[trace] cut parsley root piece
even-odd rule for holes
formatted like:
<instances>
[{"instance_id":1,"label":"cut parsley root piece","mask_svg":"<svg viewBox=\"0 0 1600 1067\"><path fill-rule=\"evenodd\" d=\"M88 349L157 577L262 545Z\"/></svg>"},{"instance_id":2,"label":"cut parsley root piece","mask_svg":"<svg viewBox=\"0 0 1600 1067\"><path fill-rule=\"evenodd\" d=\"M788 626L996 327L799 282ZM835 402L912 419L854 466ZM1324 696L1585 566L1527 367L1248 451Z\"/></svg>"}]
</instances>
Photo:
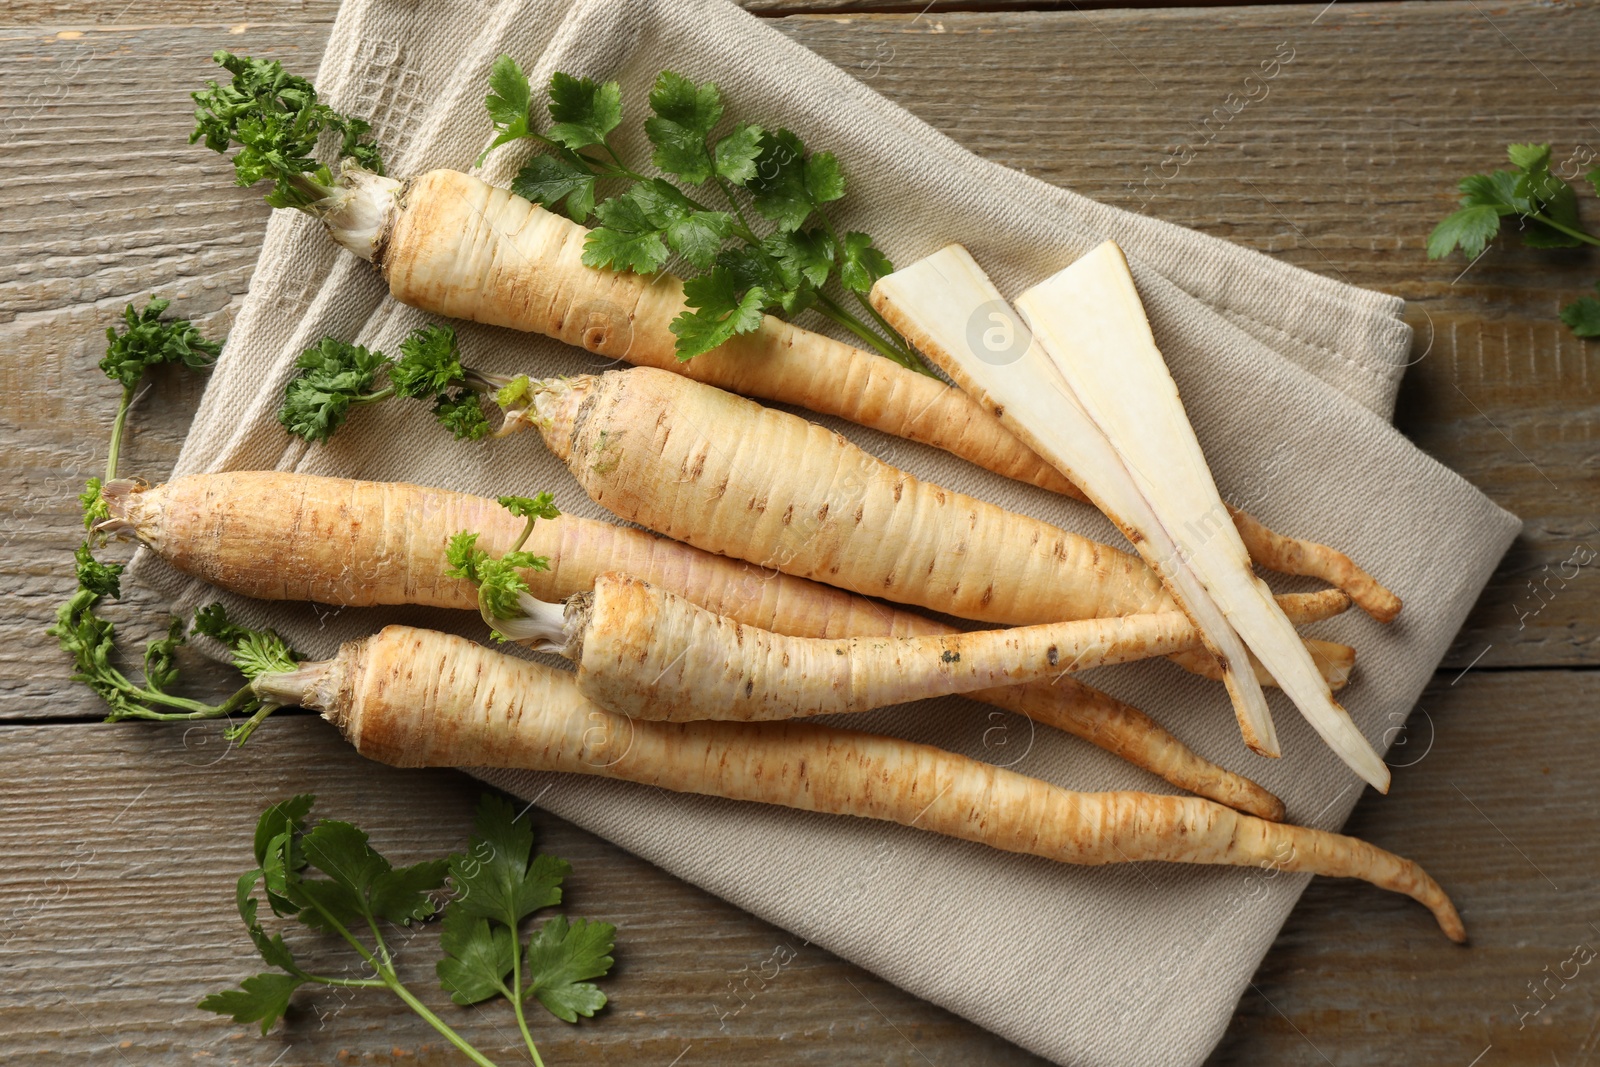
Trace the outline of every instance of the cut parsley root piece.
<instances>
[{"instance_id":1,"label":"cut parsley root piece","mask_svg":"<svg viewBox=\"0 0 1600 1067\"><path fill-rule=\"evenodd\" d=\"M966 392L1088 494L1090 501L1117 525L1199 629L1229 692L1246 746L1262 755L1281 755L1272 718L1244 645L1136 484L1123 461L1081 406L1072 390L964 247L953 245L879 281L872 292L876 307Z\"/></svg>"},{"instance_id":2,"label":"cut parsley root piece","mask_svg":"<svg viewBox=\"0 0 1600 1067\"><path fill-rule=\"evenodd\" d=\"M940 696L1049 679L1075 671L1174 653L1197 643L1194 629L1182 612L1172 611L947 635L902 637L806 638L776 634L700 608L684 598L627 575L599 575L591 593L570 598L565 608L526 598L520 620L494 620L498 629L576 662L580 690L609 710L641 718L680 721L707 718L753 721L856 712Z\"/></svg>"},{"instance_id":3,"label":"cut parsley root piece","mask_svg":"<svg viewBox=\"0 0 1600 1067\"><path fill-rule=\"evenodd\" d=\"M886 821L1061 862L1090 865L1151 860L1258 867L1360 879L1412 897L1430 909L1447 937L1464 942L1465 928L1445 893L1418 865L1351 837L1257 819L1203 799L1128 792L1078 793L930 746L806 723L649 722L605 712L582 696L572 674L493 652L463 638L394 625L369 638L344 645L334 659L255 680L263 697L319 709L364 756L396 766L480 766L566 772L637 782L668 790Z\"/></svg>"},{"instance_id":4,"label":"cut parsley root piece","mask_svg":"<svg viewBox=\"0 0 1600 1067\"><path fill-rule=\"evenodd\" d=\"M478 532L477 548L498 555L508 551L526 524L492 499L413 485L356 481L285 472L232 472L187 476L154 488L114 482L106 495L116 534L134 536L177 568L229 591L264 599L313 601L342 606L411 604L477 611L480 597L469 581L446 576L448 544L458 530ZM599 575L612 571L630 573L749 626L802 637L937 635L957 632L953 626L814 582L715 555L629 527L566 515L538 523L522 549L549 558L549 570L522 570L530 595L551 602L591 589ZM1144 713L1071 678L971 693L975 698L1082 737L1181 788L1268 818L1281 818L1283 804L1256 784L1197 756ZM1302 623L1332 617L1350 602L1337 590L1285 598L1285 607ZM338 536L306 539L281 520L281 509L261 509L262 499L273 499L303 518L299 528L340 531ZM1318 642L1318 655L1348 665L1349 648Z\"/></svg>"},{"instance_id":5,"label":"cut parsley root piece","mask_svg":"<svg viewBox=\"0 0 1600 1067\"><path fill-rule=\"evenodd\" d=\"M1087 415L1101 429L1154 514L1237 633L1262 662L1313 727L1349 767L1381 792L1387 792L1390 776L1386 766L1332 694L1313 659L1264 582L1252 573L1249 555L1225 509L1174 382L1153 337L1127 263L1119 248L1109 240L1054 276L1024 293L1016 302L1033 335ZM1036 421L1032 429L1043 437L1049 427Z\"/></svg>"}]
</instances>

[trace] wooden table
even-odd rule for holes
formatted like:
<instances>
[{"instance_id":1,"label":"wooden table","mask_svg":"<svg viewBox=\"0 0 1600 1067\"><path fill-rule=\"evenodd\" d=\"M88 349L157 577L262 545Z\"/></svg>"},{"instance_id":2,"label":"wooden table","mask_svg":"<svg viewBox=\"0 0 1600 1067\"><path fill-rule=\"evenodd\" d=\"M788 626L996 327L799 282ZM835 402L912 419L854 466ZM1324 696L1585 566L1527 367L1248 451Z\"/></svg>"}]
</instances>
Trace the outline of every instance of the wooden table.
<instances>
[{"instance_id":1,"label":"wooden table","mask_svg":"<svg viewBox=\"0 0 1600 1067\"><path fill-rule=\"evenodd\" d=\"M1087 10L1001 1L988 14L820 0L776 25L980 153L1089 195L1230 238L1309 269L1405 296L1418 337L1396 420L1414 441L1523 517L1527 524L1410 721L1390 798L1365 797L1348 830L1424 862L1461 904L1475 944L1458 950L1366 886L1315 881L1265 960L1212 1062L1219 1064L1586 1064L1600 1061L1600 961L1563 984L1576 944L1600 945L1600 732L1593 724L1600 645L1600 577L1593 566L1562 582L1561 563L1598 553L1600 347L1571 338L1554 315L1600 275L1595 255L1496 247L1477 262L1427 263L1423 243L1462 175L1499 165L1507 142L1550 139L1569 171L1599 147L1600 11L1593 3L1470 0L1186 10ZM42 631L69 589L78 484L100 466L115 393L94 371L104 329L126 300L173 294L209 335L221 337L246 290L267 214L258 193L231 188L213 156L187 146L187 98L216 47L274 55L312 71L334 15L334 0L187 0L163 5L77 0L11 0L1 35L0 374L7 555L0 652L0 1055L5 1064L218 1062L269 1065L460 1062L421 1021L381 997L316 997L267 1038L193 1009L197 998L256 970L232 907L233 877L245 866L254 814L271 799L314 787L328 812L352 816L401 856L445 853L464 842L478 786L462 774L401 772L363 763L311 716L274 718L246 750L226 750L214 729L97 725L100 710ZM621 946L604 1021L578 1028L538 1025L549 1063L1025 1063L1035 1058L550 816L535 815L543 845L574 862L568 897L575 912L618 922ZM158 476L171 466L200 393L195 378L160 374L136 413L126 468ZM1143 180L1256 65L1286 42L1294 56L1270 89L1163 186ZM462 1030L491 1054L514 1043L506 1017L463 1011ZM780 945L795 960L755 996L733 992ZM121 616L137 641L161 624L160 606L136 594ZM229 674L196 659L186 666L219 694ZM427 948L408 961L428 989ZM764 14L791 14L795 4L760 2Z\"/></svg>"}]
</instances>

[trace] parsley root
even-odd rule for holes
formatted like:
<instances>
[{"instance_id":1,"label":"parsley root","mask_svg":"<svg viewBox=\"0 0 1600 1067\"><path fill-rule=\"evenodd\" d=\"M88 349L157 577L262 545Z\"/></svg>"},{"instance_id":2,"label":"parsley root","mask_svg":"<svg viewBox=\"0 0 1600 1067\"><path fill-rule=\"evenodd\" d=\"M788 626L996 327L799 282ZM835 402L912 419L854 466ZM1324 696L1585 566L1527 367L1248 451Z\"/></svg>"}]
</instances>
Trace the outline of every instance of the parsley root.
<instances>
[{"instance_id":1,"label":"parsley root","mask_svg":"<svg viewBox=\"0 0 1600 1067\"><path fill-rule=\"evenodd\" d=\"M1136 557L1042 522L917 479L878 460L844 438L804 419L651 367L532 383L528 409L510 409L508 420L532 424L592 498L619 516L700 548L837 586L982 622L1022 625L1176 609L1155 573ZM753 447L759 462L740 463Z\"/></svg>"},{"instance_id":2,"label":"parsley root","mask_svg":"<svg viewBox=\"0 0 1600 1067\"><path fill-rule=\"evenodd\" d=\"M396 766L481 766L579 773L632 781L672 790L894 822L1011 851L1085 865L1151 860L1260 867L1361 879L1416 899L1430 910L1451 940L1466 940L1461 920L1443 890L1414 863L1350 837L1252 818L1203 799L1128 792L1077 793L927 745L804 723L648 722L606 712L583 698L570 674L493 652L463 638L392 625L371 638L345 644L335 658L255 680L264 698L296 702L322 712L364 756Z\"/></svg>"},{"instance_id":3,"label":"parsley root","mask_svg":"<svg viewBox=\"0 0 1600 1067\"><path fill-rule=\"evenodd\" d=\"M1073 671L1171 653L1196 644L1196 632L1184 614L1177 611L943 635L899 637L801 638L776 634L711 612L634 577L610 574L597 577L593 592L568 599L565 612L539 610L518 624L496 623L500 629L559 653L577 663L579 689L608 710L642 718L682 721L703 718L759 720L863 711L933 697L1047 679Z\"/></svg>"},{"instance_id":4,"label":"parsley root","mask_svg":"<svg viewBox=\"0 0 1600 1067\"><path fill-rule=\"evenodd\" d=\"M476 611L479 598L469 581L445 577L447 545L456 530L475 530L484 549L500 554L509 549L526 524L489 498L413 485L356 481L285 472L234 472L186 476L150 489L124 481L111 484L107 494L113 532L134 536L179 569L236 593L270 600L308 600L343 606L408 604ZM682 595L700 606L758 628L804 637L933 635L957 632L950 625L813 582L712 554L628 527L564 515L537 524L524 547L547 557L550 569L522 571L532 597L556 601L592 588L599 574L624 571ZM971 696L1083 738L1191 792L1270 818L1282 817L1282 802L1252 782L1199 757L1141 711L1069 677L984 691ZM1348 597L1332 590L1285 597L1285 608L1301 623L1332 617L1348 607ZM1349 648L1318 642L1319 655L1348 666ZM272 510L259 507L264 498L279 502Z\"/></svg>"}]
</instances>

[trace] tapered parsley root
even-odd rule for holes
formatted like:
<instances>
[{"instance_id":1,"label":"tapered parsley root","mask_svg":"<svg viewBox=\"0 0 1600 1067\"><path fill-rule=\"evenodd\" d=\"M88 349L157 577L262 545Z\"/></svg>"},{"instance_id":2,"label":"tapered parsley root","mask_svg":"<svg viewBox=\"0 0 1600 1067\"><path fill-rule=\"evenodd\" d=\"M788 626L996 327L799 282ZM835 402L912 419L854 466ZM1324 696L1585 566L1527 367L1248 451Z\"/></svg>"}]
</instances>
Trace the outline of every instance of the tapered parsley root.
<instances>
[{"instance_id":1,"label":"tapered parsley root","mask_svg":"<svg viewBox=\"0 0 1600 1067\"><path fill-rule=\"evenodd\" d=\"M1077 793L930 746L803 723L649 722L606 712L582 697L571 674L499 654L461 638L392 625L371 638L346 644L335 658L286 674L262 676L255 684L263 696L319 709L364 756L396 766L482 766L579 773L637 782L671 790L895 822L1020 853L1085 865L1152 860L1257 867L1361 879L1412 897L1430 909L1449 938L1465 941L1461 920L1441 888L1417 864L1350 837L1257 819L1205 800L1129 792Z\"/></svg>"},{"instance_id":2,"label":"tapered parsley root","mask_svg":"<svg viewBox=\"0 0 1600 1067\"><path fill-rule=\"evenodd\" d=\"M786 413L651 367L535 383L530 389L531 408L507 416L533 425L593 499L621 517L697 547L859 592L983 622L1022 625L1176 609L1157 576L1137 557L1042 522L917 479L876 459L836 433Z\"/></svg>"},{"instance_id":3,"label":"tapered parsley root","mask_svg":"<svg viewBox=\"0 0 1600 1067\"><path fill-rule=\"evenodd\" d=\"M316 601L346 607L405 603L475 611L478 597L469 582L444 577L447 541L460 529L478 530L483 547L499 554L511 545L525 524L491 499L410 485L354 481L280 471L190 475L148 490L127 482L114 483L106 496L116 531L136 537L178 568L234 592L265 599ZM523 571L533 596L554 601L591 589L598 576L611 570L633 574L750 626L805 637L938 635L957 632L948 624L851 595L834 588L718 556L630 528L565 515L538 523L526 547L549 557L549 571ZM1199 757L1141 711L1066 676L1049 682L985 690L970 696L1086 739L1181 788L1268 818L1282 818L1282 802L1252 782ZM1337 590L1286 598L1286 609L1305 623L1339 614L1349 603ZM1344 646L1329 646L1334 657L1350 654Z\"/></svg>"},{"instance_id":4,"label":"tapered parsley root","mask_svg":"<svg viewBox=\"0 0 1600 1067\"><path fill-rule=\"evenodd\" d=\"M701 718L764 720L863 711L927 698L1052 678L1073 671L1167 654L1196 644L1196 632L1179 611L935 636L822 638L784 636L718 615L631 576L609 574L598 577L592 593L568 599L565 614L541 611L514 624L496 624L510 634L534 638L578 664L578 685L585 695L610 710L643 718L679 721Z\"/></svg>"}]
</instances>

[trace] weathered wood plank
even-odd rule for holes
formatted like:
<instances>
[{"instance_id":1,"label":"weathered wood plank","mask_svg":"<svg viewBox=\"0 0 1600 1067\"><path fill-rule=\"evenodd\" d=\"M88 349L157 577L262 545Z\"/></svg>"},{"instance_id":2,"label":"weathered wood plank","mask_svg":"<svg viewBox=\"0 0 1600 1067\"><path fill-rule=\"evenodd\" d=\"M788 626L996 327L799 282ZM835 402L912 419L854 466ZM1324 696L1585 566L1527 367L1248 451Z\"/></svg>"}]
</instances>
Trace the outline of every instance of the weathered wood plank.
<instances>
[{"instance_id":1,"label":"weathered wood plank","mask_svg":"<svg viewBox=\"0 0 1600 1067\"><path fill-rule=\"evenodd\" d=\"M1579 119L1500 37L1496 25L1581 96L1600 78L1582 57L1595 25L1593 5L1496 7L1492 26L1470 5L1334 7L1318 21L1299 8L1240 10L1199 56L1189 45L1205 14L960 15L927 25L905 17L791 18L777 25L980 152L1078 190L1253 244L1314 269L1409 296L1420 337L1402 400L1401 425L1430 451L1529 520L1529 527L1479 606L1449 662L1536 665L1593 662L1600 598L1582 595L1592 567L1563 580L1600 542L1587 518L1594 493L1594 348L1563 336L1552 312L1588 283L1593 264L1585 256L1497 249L1458 280L1462 264L1426 264L1421 243L1434 217L1449 209L1454 178L1492 165L1504 143L1544 130L1568 154L1586 135ZM76 481L96 468L114 397L109 388L67 401L100 351L99 332L122 301L160 290L213 332L221 332L246 288L266 211L255 194L233 188L216 160L187 144L187 90L206 76L208 51L221 42L313 66L327 26L253 26L233 34L216 28L87 31L82 38L22 35L0 42L9 168L0 185L8 252L0 258L0 335L9 350L0 431L15 478L1 491L23 584L7 593L6 652L0 655L0 714L89 713L88 698L58 688L66 670L57 657L36 655L56 600L69 587L64 550L73 541ZM1297 50L1265 99L1241 114L1174 179L1159 185L1160 161L1257 61L1286 40ZM196 386L177 375L159 383L137 420L129 467L157 477L175 455ZM996 70L1015 93L992 93ZM70 191L58 179L69 169L78 176ZM1399 67L1381 57L1414 57Z\"/></svg>"},{"instance_id":2,"label":"weathered wood plank","mask_svg":"<svg viewBox=\"0 0 1600 1067\"><path fill-rule=\"evenodd\" d=\"M336 1062L459 1065L461 1057L397 1000L379 992L301 994L291 1019L267 1036L194 1008L200 997L261 970L234 909L234 882L250 865L254 816L268 804L301 791L318 793L320 815L357 822L399 863L464 849L480 784L454 772L401 772L363 761L320 720L300 714L269 722L243 750L223 750L215 733L158 725L13 727L0 728L8 768L0 786L0 954L0 1062L19 1067L67 1062L172 1063L202 1058L261 1067L308 1067ZM603 983L612 1003L595 1022L576 1027L530 1015L543 1056L552 1064L753 1062L774 1056L785 1063L922 1064L924 1052L940 1062L1024 1065L1042 1061L561 821L533 810L540 847L572 862L563 911L618 924L617 971ZM452 1007L433 975L438 929L428 926L400 949L402 978L473 1043L503 1063L526 1062L515 1052L516 1028L509 1011ZM326 968L341 974L349 954L326 951ZM290 943L315 947L327 941L303 931Z\"/></svg>"},{"instance_id":3,"label":"weathered wood plank","mask_svg":"<svg viewBox=\"0 0 1600 1067\"><path fill-rule=\"evenodd\" d=\"M339 0L186 0L154 6L125 4L118 0L15 0L6 7L4 26L47 26L53 28L118 25L189 25L206 22L331 22L338 12ZM1042 10L1063 11L1111 8L1202 7L1238 6L1229 0L1187 0L1180 4L1167 0L733 0L740 6L765 18L807 14L835 16L874 13L902 14L912 18L956 12ZM1287 0L1291 3L1315 3L1321 6L1327 0Z\"/></svg>"},{"instance_id":4,"label":"weathered wood plank","mask_svg":"<svg viewBox=\"0 0 1600 1067\"><path fill-rule=\"evenodd\" d=\"M396 771L363 762L309 715L271 721L245 750L220 750L213 732L164 727L14 726L0 729L10 769L0 785L0 932L0 1061L37 1065L119 1049L129 1063L225 1054L233 1063L294 1065L413 1056L420 1063L456 1063L424 1025L384 998L309 998L290 1026L266 1039L192 1009L199 996L253 971L231 902L233 877L247 865L254 811L294 791L317 791L324 814L355 819L398 858L415 859L460 847L479 787L458 774ZM1466 1064L1492 1042L1510 1063L1581 1062L1600 987L1579 977L1545 994L1548 1005L1520 1031L1517 1012L1535 1009L1526 987L1567 960L1577 942L1600 945L1591 905L1600 882L1600 838L1572 830L1600 783L1600 736L1589 728L1593 692L1586 672L1479 673L1425 696L1433 731L1419 727L1402 751L1393 795L1365 798L1348 830L1424 862L1460 904L1474 943L1462 950L1412 923L1411 903L1353 882L1316 881L1276 944L1213 1064L1429 1062ZM578 1030L541 1022L539 1033L551 1063L668 1062L721 1062L1032 1063L1032 1058L548 815L532 813L544 847L574 862L566 908L619 924L619 966L604 1019ZM784 944L798 953L790 964L739 1006L728 990ZM463 1015L465 1032L493 1054L512 1032L492 1011ZM405 972L428 991L433 932L419 934ZM1499 713L1530 692L1540 693L1542 731Z\"/></svg>"}]
</instances>

